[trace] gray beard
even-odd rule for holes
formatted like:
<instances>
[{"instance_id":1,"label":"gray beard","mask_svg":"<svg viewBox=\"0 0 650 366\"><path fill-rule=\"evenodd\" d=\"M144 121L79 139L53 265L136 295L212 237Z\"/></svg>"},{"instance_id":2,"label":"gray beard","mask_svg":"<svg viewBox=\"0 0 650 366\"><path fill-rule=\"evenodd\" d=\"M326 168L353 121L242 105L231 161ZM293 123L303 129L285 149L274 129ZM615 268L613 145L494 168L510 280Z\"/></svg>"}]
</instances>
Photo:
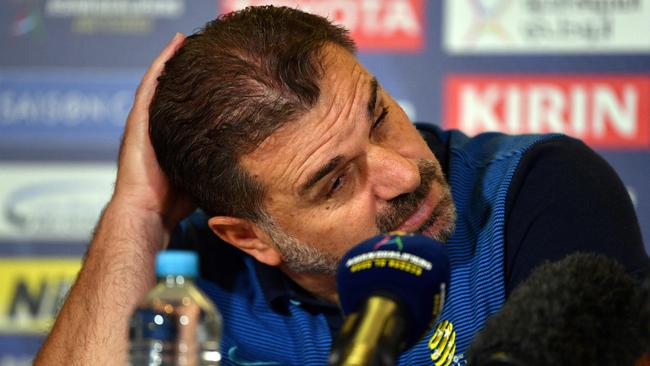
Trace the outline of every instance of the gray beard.
<instances>
[{"instance_id":1,"label":"gray beard","mask_svg":"<svg viewBox=\"0 0 650 366\"><path fill-rule=\"evenodd\" d=\"M268 234L282 256L284 263L289 270L298 273L310 273L330 275L335 275L340 259L322 250L301 241L288 234L273 221L268 215L264 215L262 226L263 230Z\"/></svg>"}]
</instances>

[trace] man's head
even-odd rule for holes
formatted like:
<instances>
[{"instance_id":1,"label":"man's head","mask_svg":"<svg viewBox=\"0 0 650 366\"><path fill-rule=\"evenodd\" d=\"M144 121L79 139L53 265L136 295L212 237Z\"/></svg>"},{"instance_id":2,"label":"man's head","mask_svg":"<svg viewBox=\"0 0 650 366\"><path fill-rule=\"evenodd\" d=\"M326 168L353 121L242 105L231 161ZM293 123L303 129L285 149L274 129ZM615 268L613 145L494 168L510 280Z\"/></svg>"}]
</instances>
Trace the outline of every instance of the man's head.
<instances>
[{"instance_id":1,"label":"man's head","mask_svg":"<svg viewBox=\"0 0 650 366\"><path fill-rule=\"evenodd\" d=\"M442 240L452 233L454 218L453 204L437 160L401 109L354 57L354 46L346 31L317 16L286 8L261 7L248 9L219 18L188 39L175 56L167 64L151 106L151 138L160 163L173 185L189 193L198 205L208 213L212 230L223 239L270 265L283 265L291 272L332 274L337 261L353 244L379 232L397 229L418 230Z\"/></svg>"},{"instance_id":2,"label":"man's head","mask_svg":"<svg viewBox=\"0 0 650 366\"><path fill-rule=\"evenodd\" d=\"M259 8L253 7L242 11L228 14L209 23L199 32L188 37L177 53L167 62L151 106L151 137L158 159L174 185L184 188L209 215L227 215L259 220L264 188L237 164L242 155L251 152L278 128L302 115L315 104L319 96L318 82L322 72L319 53L325 43L333 43L353 52L354 45L344 29L332 25L324 19L286 8L265 7Z\"/></svg>"}]
</instances>

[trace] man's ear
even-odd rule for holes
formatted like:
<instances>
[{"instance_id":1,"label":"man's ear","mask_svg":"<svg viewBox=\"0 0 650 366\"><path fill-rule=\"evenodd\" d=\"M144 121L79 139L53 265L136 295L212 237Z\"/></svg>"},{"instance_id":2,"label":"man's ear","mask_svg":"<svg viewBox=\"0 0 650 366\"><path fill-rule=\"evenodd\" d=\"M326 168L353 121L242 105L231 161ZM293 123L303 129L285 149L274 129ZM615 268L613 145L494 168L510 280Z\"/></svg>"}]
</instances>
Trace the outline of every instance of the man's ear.
<instances>
[{"instance_id":1,"label":"man's ear","mask_svg":"<svg viewBox=\"0 0 650 366\"><path fill-rule=\"evenodd\" d=\"M277 266L282 263L282 258L281 254L273 243L270 237L257 225L246 219L227 216L214 216L208 220L208 224L212 231L225 242L227 242L255 258L260 262L272 266Z\"/></svg>"}]
</instances>

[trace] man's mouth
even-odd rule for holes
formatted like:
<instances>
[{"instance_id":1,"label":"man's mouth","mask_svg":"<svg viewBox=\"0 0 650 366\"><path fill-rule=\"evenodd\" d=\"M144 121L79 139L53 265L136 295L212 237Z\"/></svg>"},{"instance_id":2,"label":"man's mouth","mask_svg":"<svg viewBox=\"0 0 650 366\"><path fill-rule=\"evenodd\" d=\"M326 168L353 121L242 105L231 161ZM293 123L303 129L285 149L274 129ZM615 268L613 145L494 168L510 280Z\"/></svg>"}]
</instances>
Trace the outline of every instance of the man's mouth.
<instances>
[{"instance_id":1,"label":"man's mouth","mask_svg":"<svg viewBox=\"0 0 650 366\"><path fill-rule=\"evenodd\" d=\"M434 196L433 189L431 189L428 195L424 198L420 204L413 213L402 222L395 230L400 231L410 232L414 232L420 230L424 224L426 224L430 217L435 207L434 201Z\"/></svg>"},{"instance_id":2,"label":"man's mouth","mask_svg":"<svg viewBox=\"0 0 650 366\"><path fill-rule=\"evenodd\" d=\"M433 162L422 159L418 161L418 166L420 173L421 180L420 184L415 191L403 194L387 202L388 206L386 210L377 217L377 227L380 232L392 231L392 230L415 231L419 229L427 220L435 208L437 191L433 183L438 180L437 168Z\"/></svg>"},{"instance_id":3,"label":"man's mouth","mask_svg":"<svg viewBox=\"0 0 650 366\"><path fill-rule=\"evenodd\" d=\"M378 217L377 224L379 231L394 231L417 232L423 235L428 236L442 242L446 242L454 233L456 214L450 189L441 175L437 174L436 167L426 161L418 162L421 174L421 185L412 193L398 197L389 202L391 207L382 215Z\"/></svg>"}]
</instances>

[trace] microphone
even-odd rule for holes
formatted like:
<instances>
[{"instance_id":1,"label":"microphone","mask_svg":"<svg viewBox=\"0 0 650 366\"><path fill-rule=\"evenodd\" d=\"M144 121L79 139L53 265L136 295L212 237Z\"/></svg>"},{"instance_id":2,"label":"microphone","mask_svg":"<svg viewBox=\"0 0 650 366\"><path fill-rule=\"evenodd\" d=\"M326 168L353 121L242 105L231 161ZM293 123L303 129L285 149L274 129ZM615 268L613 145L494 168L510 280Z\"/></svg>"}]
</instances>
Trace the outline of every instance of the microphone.
<instances>
[{"instance_id":1,"label":"microphone","mask_svg":"<svg viewBox=\"0 0 650 366\"><path fill-rule=\"evenodd\" d=\"M500 311L488 320L484 329L476 336L467 354L470 366L481 366L604 365L640 365L647 365L647 356L650 351L650 324L649 293L643 289L640 282L626 273L622 265L602 255L577 253L556 262L542 264L513 292Z\"/></svg>"},{"instance_id":2,"label":"microphone","mask_svg":"<svg viewBox=\"0 0 650 366\"><path fill-rule=\"evenodd\" d=\"M450 275L449 261L444 246L438 242L420 235L401 232L394 232L373 237L352 248L342 259L337 271L336 279L341 307L347 317L334 344L327 364L344 366L377 365L393 365L400 352L415 343L424 333L439 314L443 306Z\"/></svg>"}]
</instances>

